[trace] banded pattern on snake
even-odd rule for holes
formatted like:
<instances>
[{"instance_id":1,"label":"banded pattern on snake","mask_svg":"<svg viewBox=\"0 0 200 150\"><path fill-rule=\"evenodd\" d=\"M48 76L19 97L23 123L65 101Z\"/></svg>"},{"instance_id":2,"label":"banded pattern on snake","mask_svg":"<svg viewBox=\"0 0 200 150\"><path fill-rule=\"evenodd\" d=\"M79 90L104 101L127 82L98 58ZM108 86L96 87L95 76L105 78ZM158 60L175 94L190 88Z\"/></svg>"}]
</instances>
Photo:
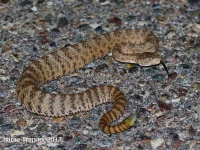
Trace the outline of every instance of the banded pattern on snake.
<instances>
[{"instance_id":1,"label":"banded pattern on snake","mask_svg":"<svg viewBox=\"0 0 200 150\"><path fill-rule=\"evenodd\" d=\"M70 94L58 94L46 93L39 88L39 86L46 82L56 78L73 72L77 69L84 67L88 63L105 56L113 50L113 57L118 61L133 63L136 63L142 66L146 66L158 64L160 63L161 58L157 53L158 43L154 34L147 29L128 29L124 30L119 30L94 37L86 41L84 41L51 53L38 59L27 67L22 73L19 78L16 86L16 90L18 97L18 99L28 111L45 116L58 117L75 114L79 112L88 111L103 103L114 102L112 109L103 115L99 124L101 130L106 133L116 133L121 132L130 128L133 126L136 119L136 115L131 115L119 124L112 126L111 123L121 117L125 111L125 108L127 104L125 96L119 88L107 85L92 88L82 93Z\"/></svg>"}]
</instances>

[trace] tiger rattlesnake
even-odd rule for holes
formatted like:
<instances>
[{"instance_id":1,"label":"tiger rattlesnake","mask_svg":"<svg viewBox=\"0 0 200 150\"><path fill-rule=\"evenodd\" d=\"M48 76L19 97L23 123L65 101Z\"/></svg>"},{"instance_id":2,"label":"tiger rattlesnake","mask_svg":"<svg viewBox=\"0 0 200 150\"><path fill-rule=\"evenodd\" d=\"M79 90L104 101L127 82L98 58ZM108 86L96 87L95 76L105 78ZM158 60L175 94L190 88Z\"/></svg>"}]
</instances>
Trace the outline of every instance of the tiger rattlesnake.
<instances>
[{"instance_id":1,"label":"tiger rattlesnake","mask_svg":"<svg viewBox=\"0 0 200 150\"><path fill-rule=\"evenodd\" d=\"M136 119L136 115L131 115L118 124L111 126L110 124L122 116L125 111L125 108L127 104L125 96L117 87L109 86L101 86L92 88L82 93L72 94L58 94L46 93L39 88L39 86L46 82L61 76L74 72L74 71L83 67L90 62L107 55L112 50L113 57L118 61L134 63L144 66L160 64L161 56L157 55L158 43L154 34L147 29L128 29L124 30L120 30L93 37L93 38L53 52L38 59L28 66L22 73L19 78L16 86L16 90L18 97L18 99L28 111L40 115L54 117L58 117L75 114L79 112L88 111L103 103L114 102L113 108L101 117L99 125L101 130L106 133L116 133L121 132L130 128L134 125Z\"/></svg>"}]
</instances>

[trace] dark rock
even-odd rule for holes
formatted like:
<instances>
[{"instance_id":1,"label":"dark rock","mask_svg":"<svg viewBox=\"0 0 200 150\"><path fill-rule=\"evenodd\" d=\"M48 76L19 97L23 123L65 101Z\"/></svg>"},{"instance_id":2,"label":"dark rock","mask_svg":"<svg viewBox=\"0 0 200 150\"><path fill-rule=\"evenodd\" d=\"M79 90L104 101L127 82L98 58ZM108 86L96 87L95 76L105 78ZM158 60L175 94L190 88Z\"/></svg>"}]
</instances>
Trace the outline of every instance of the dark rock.
<instances>
[{"instance_id":1,"label":"dark rock","mask_svg":"<svg viewBox=\"0 0 200 150\"><path fill-rule=\"evenodd\" d=\"M2 117L0 117L0 124L1 126L4 122L4 118Z\"/></svg>"},{"instance_id":2,"label":"dark rock","mask_svg":"<svg viewBox=\"0 0 200 150\"><path fill-rule=\"evenodd\" d=\"M176 133L170 133L169 135L172 140L174 141L178 141L179 139L179 135Z\"/></svg>"},{"instance_id":3,"label":"dark rock","mask_svg":"<svg viewBox=\"0 0 200 150\"><path fill-rule=\"evenodd\" d=\"M108 20L109 23L114 23L118 26L120 27L122 24L122 20L116 17L109 19Z\"/></svg>"},{"instance_id":4,"label":"dark rock","mask_svg":"<svg viewBox=\"0 0 200 150\"><path fill-rule=\"evenodd\" d=\"M41 4L45 2L45 0L38 0L37 3L37 4Z\"/></svg>"},{"instance_id":5,"label":"dark rock","mask_svg":"<svg viewBox=\"0 0 200 150\"><path fill-rule=\"evenodd\" d=\"M9 2L9 0L1 0L1 3L5 4Z\"/></svg>"},{"instance_id":6,"label":"dark rock","mask_svg":"<svg viewBox=\"0 0 200 150\"><path fill-rule=\"evenodd\" d=\"M189 129L189 135L193 137L194 136L196 135L196 131L197 130L193 129L192 125Z\"/></svg>"},{"instance_id":7,"label":"dark rock","mask_svg":"<svg viewBox=\"0 0 200 150\"><path fill-rule=\"evenodd\" d=\"M53 17L52 14L49 14L45 16L45 18L50 24L51 22Z\"/></svg>"},{"instance_id":8,"label":"dark rock","mask_svg":"<svg viewBox=\"0 0 200 150\"><path fill-rule=\"evenodd\" d=\"M169 79L172 81L176 79L177 75L177 73L175 72L169 74Z\"/></svg>"},{"instance_id":9,"label":"dark rock","mask_svg":"<svg viewBox=\"0 0 200 150\"><path fill-rule=\"evenodd\" d=\"M13 22L13 18L11 16L7 15L4 17L4 21Z\"/></svg>"},{"instance_id":10,"label":"dark rock","mask_svg":"<svg viewBox=\"0 0 200 150\"><path fill-rule=\"evenodd\" d=\"M15 78L19 76L20 73L19 70L18 70L14 68L14 69L9 72L9 74L11 78Z\"/></svg>"},{"instance_id":11,"label":"dark rock","mask_svg":"<svg viewBox=\"0 0 200 150\"><path fill-rule=\"evenodd\" d=\"M52 47L56 47L56 44L54 41L50 42L49 46L50 45Z\"/></svg>"},{"instance_id":12,"label":"dark rock","mask_svg":"<svg viewBox=\"0 0 200 150\"><path fill-rule=\"evenodd\" d=\"M2 132L3 131L7 131L10 130L14 128L14 125L12 124L3 124L1 127Z\"/></svg>"},{"instance_id":13,"label":"dark rock","mask_svg":"<svg viewBox=\"0 0 200 150\"><path fill-rule=\"evenodd\" d=\"M152 66L154 67L151 67L146 70L147 74L154 75L156 75L158 71L158 67Z\"/></svg>"},{"instance_id":14,"label":"dark rock","mask_svg":"<svg viewBox=\"0 0 200 150\"><path fill-rule=\"evenodd\" d=\"M172 104L168 104L162 101L158 100L157 99L157 103L161 110L162 111L167 110L171 110L172 108Z\"/></svg>"},{"instance_id":15,"label":"dark rock","mask_svg":"<svg viewBox=\"0 0 200 150\"><path fill-rule=\"evenodd\" d=\"M95 29L95 33L96 32L99 34L103 34L105 32L102 27L103 26L99 26Z\"/></svg>"},{"instance_id":16,"label":"dark rock","mask_svg":"<svg viewBox=\"0 0 200 150\"><path fill-rule=\"evenodd\" d=\"M188 0L188 3L193 6L198 4L198 2L200 2L199 0Z\"/></svg>"},{"instance_id":17,"label":"dark rock","mask_svg":"<svg viewBox=\"0 0 200 150\"><path fill-rule=\"evenodd\" d=\"M58 23L57 28L61 28L68 25L69 23L65 17L63 17L59 19Z\"/></svg>"},{"instance_id":18,"label":"dark rock","mask_svg":"<svg viewBox=\"0 0 200 150\"><path fill-rule=\"evenodd\" d=\"M26 1L21 2L19 5L22 7L28 6L33 4L33 2L31 1L26 0Z\"/></svg>"},{"instance_id":19,"label":"dark rock","mask_svg":"<svg viewBox=\"0 0 200 150\"><path fill-rule=\"evenodd\" d=\"M50 30L50 37L53 38L57 38L55 37L59 36L60 32L58 28L54 28Z\"/></svg>"},{"instance_id":20,"label":"dark rock","mask_svg":"<svg viewBox=\"0 0 200 150\"><path fill-rule=\"evenodd\" d=\"M178 89L179 96L186 96L187 92L187 89L181 88Z\"/></svg>"},{"instance_id":21,"label":"dark rock","mask_svg":"<svg viewBox=\"0 0 200 150\"><path fill-rule=\"evenodd\" d=\"M152 79L156 81L160 81L164 80L165 76L166 75L161 74L157 74L153 76L152 75Z\"/></svg>"},{"instance_id":22,"label":"dark rock","mask_svg":"<svg viewBox=\"0 0 200 150\"><path fill-rule=\"evenodd\" d=\"M106 64L101 64L96 67L95 72L99 72L105 69L108 69L110 67Z\"/></svg>"},{"instance_id":23,"label":"dark rock","mask_svg":"<svg viewBox=\"0 0 200 150\"><path fill-rule=\"evenodd\" d=\"M130 73L134 73L138 71L138 67L136 66L131 67L133 68L128 69L129 74Z\"/></svg>"},{"instance_id":24,"label":"dark rock","mask_svg":"<svg viewBox=\"0 0 200 150\"><path fill-rule=\"evenodd\" d=\"M136 16L133 16L131 15L126 18L128 22L129 20L130 22L134 20L136 20Z\"/></svg>"},{"instance_id":25,"label":"dark rock","mask_svg":"<svg viewBox=\"0 0 200 150\"><path fill-rule=\"evenodd\" d=\"M190 65L188 64L181 64L178 66L184 69L190 69Z\"/></svg>"},{"instance_id":26,"label":"dark rock","mask_svg":"<svg viewBox=\"0 0 200 150\"><path fill-rule=\"evenodd\" d=\"M86 30L91 28L89 24L82 24L81 26L80 24L77 28L81 30Z\"/></svg>"},{"instance_id":27,"label":"dark rock","mask_svg":"<svg viewBox=\"0 0 200 150\"><path fill-rule=\"evenodd\" d=\"M142 97L140 95L134 94L136 95L130 96L130 99L137 100L142 100Z\"/></svg>"},{"instance_id":28,"label":"dark rock","mask_svg":"<svg viewBox=\"0 0 200 150\"><path fill-rule=\"evenodd\" d=\"M162 7L158 4L153 4L152 7L152 9L157 10L155 9L160 9Z\"/></svg>"}]
</instances>

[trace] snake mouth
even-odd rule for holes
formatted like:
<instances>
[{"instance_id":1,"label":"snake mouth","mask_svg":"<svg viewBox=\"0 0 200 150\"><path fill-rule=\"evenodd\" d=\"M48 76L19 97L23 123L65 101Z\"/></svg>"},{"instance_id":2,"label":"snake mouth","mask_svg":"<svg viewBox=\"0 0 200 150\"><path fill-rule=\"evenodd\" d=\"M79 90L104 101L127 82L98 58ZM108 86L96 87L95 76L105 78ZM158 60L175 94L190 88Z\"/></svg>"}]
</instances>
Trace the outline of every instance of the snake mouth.
<instances>
[{"instance_id":1,"label":"snake mouth","mask_svg":"<svg viewBox=\"0 0 200 150\"><path fill-rule=\"evenodd\" d=\"M162 64L164 68L167 73L167 74L169 78L169 73L167 68L164 62L165 61L160 60L160 64Z\"/></svg>"}]
</instances>

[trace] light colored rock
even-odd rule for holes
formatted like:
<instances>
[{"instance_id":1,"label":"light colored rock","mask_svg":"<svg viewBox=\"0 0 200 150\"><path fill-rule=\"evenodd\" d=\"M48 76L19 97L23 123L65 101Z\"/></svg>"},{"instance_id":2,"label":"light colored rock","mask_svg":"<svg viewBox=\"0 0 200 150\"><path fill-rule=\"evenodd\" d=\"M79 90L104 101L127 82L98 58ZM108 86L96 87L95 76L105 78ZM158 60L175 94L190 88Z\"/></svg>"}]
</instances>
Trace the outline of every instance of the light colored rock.
<instances>
[{"instance_id":1,"label":"light colored rock","mask_svg":"<svg viewBox=\"0 0 200 150\"><path fill-rule=\"evenodd\" d=\"M17 130L13 130L11 133L11 137L17 136L20 135L24 135L26 133L23 131Z\"/></svg>"},{"instance_id":2,"label":"light colored rock","mask_svg":"<svg viewBox=\"0 0 200 150\"><path fill-rule=\"evenodd\" d=\"M171 102L176 103L180 101L180 100L179 96L178 98L175 98L171 100Z\"/></svg>"},{"instance_id":3,"label":"light colored rock","mask_svg":"<svg viewBox=\"0 0 200 150\"><path fill-rule=\"evenodd\" d=\"M8 75L0 75L0 79L2 80L6 80L10 78L9 77Z\"/></svg>"},{"instance_id":4,"label":"light colored rock","mask_svg":"<svg viewBox=\"0 0 200 150\"><path fill-rule=\"evenodd\" d=\"M35 6L34 6L30 9L33 11L37 11L37 7Z\"/></svg>"},{"instance_id":5,"label":"light colored rock","mask_svg":"<svg viewBox=\"0 0 200 150\"><path fill-rule=\"evenodd\" d=\"M153 149L155 149L162 145L164 141L164 139L162 138L159 138L151 140L151 145Z\"/></svg>"},{"instance_id":6,"label":"light colored rock","mask_svg":"<svg viewBox=\"0 0 200 150\"><path fill-rule=\"evenodd\" d=\"M87 130L83 130L83 134L86 135L90 132Z\"/></svg>"}]
</instances>

